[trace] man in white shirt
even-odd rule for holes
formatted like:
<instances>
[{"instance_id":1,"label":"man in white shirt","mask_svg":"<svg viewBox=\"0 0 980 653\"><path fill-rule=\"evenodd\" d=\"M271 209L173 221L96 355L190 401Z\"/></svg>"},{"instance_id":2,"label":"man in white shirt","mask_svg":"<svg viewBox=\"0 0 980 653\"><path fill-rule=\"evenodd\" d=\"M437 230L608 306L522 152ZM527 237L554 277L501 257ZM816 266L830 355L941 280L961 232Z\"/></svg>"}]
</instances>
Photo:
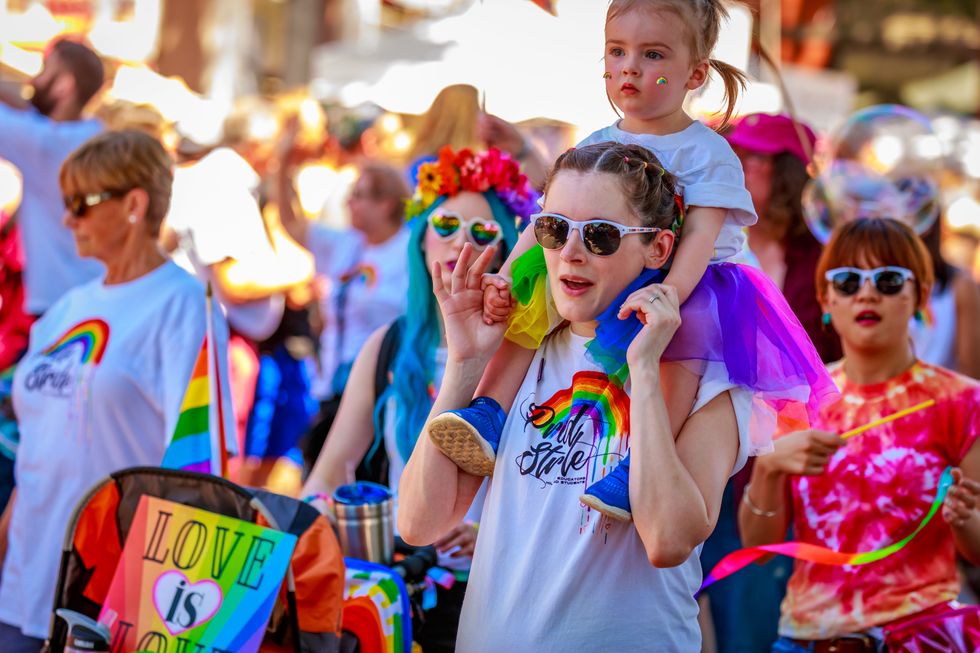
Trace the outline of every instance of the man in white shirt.
<instances>
[{"instance_id":1,"label":"man in white shirt","mask_svg":"<svg viewBox=\"0 0 980 653\"><path fill-rule=\"evenodd\" d=\"M18 215L24 255L25 311L35 315L42 314L67 291L98 276L102 271L102 265L93 259L83 259L78 255L72 236L62 222L64 212L58 181L60 166L68 154L102 130L99 121L82 118L83 109L102 86L104 78L102 62L92 50L76 42L61 40L53 45L40 73L30 81L34 93L28 105L18 94L0 89L0 157L7 159L19 169L23 178L23 198Z\"/></svg>"}]
</instances>

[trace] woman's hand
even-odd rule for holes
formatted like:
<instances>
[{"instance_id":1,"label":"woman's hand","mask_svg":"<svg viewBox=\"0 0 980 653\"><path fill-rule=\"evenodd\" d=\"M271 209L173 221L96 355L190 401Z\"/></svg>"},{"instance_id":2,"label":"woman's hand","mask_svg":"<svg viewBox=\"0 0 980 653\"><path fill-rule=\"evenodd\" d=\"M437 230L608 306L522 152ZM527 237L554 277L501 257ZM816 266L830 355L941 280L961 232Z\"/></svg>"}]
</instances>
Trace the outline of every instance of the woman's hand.
<instances>
[{"instance_id":1,"label":"woman's hand","mask_svg":"<svg viewBox=\"0 0 980 653\"><path fill-rule=\"evenodd\" d=\"M658 371L661 357L681 323L678 295L675 288L669 285L653 284L633 292L620 307L619 318L624 320L633 311L644 326L627 349L627 361L631 370L637 370L643 365L650 365Z\"/></svg>"},{"instance_id":2,"label":"woman's hand","mask_svg":"<svg viewBox=\"0 0 980 653\"><path fill-rule=\"evenodd\" d=\"M481 112L477 119L477 131L480 139L486 143L488 147L495 147L507 153L516 158L523 152L525 152L526 142L518 129L512 124L494 115Z\"/></svg>"},{"instance_id":3,"label":"woman's hand","mask_svg":"<svg viewBox=\"0 0 980 653\"><path fill-rule=\"evenodd\" d=\"M964 528L977 514L977 507L980 502L980 483L965 477L960 468L954 468L952 472L954 481L943 503L942 514L945 521L954 528Z\"/></svg>"},{"instance_id":4,"label":"woman's hand","mask_svg":"<svg viewBox=\"0 0 980 653\"><path fill-rule=\"evenodd\" d=\"M438 552L444 554L454 548L458 548L449 556L453 558L466 557L472 557L475 547L477 536L477 524L466 521L460 524L446 535L435 542L434 545Z\"/></svg>"},{"instance_id":5,"label":"woman's hand","mask_svg":"<svg viewBox=\"0 0 980 653\"><path fill-rule=\"evenodd\" d=\"M506 328L506 323L487 324L484 318L484 292L482 284L482 276L497 255L496 248L487 248L474 261L474 248L468 243L463 246L455 267L451 272L436 261L432 268L433 291L439 304L443 319L450 359L457 361L475 361L485 366L502 341Z\"/></svg>"},{"instance_id":6,"label":"woman's hand","mask_svg":"<svg viewBox=\"0 0 980 653\"><path fill-rule=\"evenodd\" d=\"M788 434L775 440L773 452L756 458L756 464L760 468L791 475L818 475L823 473L831 457L845 442L838 434L820 430L804 430Z\"/></svg>"}]
</instances>

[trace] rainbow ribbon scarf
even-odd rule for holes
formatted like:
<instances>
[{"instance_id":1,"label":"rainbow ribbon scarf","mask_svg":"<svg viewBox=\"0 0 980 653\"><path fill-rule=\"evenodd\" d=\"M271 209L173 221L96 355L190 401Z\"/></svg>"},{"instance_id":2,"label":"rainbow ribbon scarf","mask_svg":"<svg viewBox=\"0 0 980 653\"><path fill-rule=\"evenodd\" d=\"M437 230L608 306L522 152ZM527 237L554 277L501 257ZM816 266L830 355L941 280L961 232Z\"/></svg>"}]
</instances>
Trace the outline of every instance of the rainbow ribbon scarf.
<instances>
[{"instance_id":1,"label":"rainbow ribbon scarf","mask_svg":"<svg viewBox=\"0 0 980 653\"><path fill-rule=\"evenodd\" d=\"M759 559L770 554L778 554L813 563L840 566L854 566L867 564L881 560L904 548L918 533L924 529L938 511L946 496L953 482L951 467L946 467L940 479L936 496L927 514L915 530L905 538L886 547L871 551L854 553L834 551L828 548L803 542L785 542L741 549L728 554L714 567L704 580L698 593L720 580L738 571Z\"/></svg>"}]
</instances>

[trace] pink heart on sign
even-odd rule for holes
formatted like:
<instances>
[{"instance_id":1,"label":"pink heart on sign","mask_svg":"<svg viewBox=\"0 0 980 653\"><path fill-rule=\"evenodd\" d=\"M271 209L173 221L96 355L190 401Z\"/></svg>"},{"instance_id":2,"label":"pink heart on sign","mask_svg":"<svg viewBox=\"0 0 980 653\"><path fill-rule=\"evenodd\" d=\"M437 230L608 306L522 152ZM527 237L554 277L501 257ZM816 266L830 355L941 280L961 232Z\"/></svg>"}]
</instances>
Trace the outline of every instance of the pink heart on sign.
<instances>
[{"instance_id":1,"label":"pink heart on sign","mask_svg":"<svg viewBox=\"0 0 980 653\"><path fill-rule=\"evenodd\" d=\"M215 582L207 579L192 584L181 571L171 570L160 575L154 584L153 595L154 606L171 635L175 636L193 628L210 619L218 612L223 600L222 588Z\"/></svg>"}]
</instances>

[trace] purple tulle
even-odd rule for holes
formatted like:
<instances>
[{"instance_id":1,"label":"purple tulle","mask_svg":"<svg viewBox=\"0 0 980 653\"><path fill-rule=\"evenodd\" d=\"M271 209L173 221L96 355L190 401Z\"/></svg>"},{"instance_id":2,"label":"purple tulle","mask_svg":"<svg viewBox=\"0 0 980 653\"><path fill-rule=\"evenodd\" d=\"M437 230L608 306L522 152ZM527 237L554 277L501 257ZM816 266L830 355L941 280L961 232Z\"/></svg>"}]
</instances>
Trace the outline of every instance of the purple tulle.
<instances>
[{"instance_id":1,"label":"purple tulle","mask_svg":"<svg viewBox=\"0 0 980 653\"><path fill-rule=\"evenodd\" d=\"M821 407L839 398L839 393L804 329L781 293L764 273L748 266L730 263L709 264L701 281L681 308L682 325L664 353L662 360L683 362L699 373L707 362L724 362L732 383L754 392L751 431L751 455L771 451L771 440L776 431L808 429L814 424Z\"/></svg>"},{"instance_id":2,"label":"purple tulle","mask_svg":"<svg viewBox=\"0 0 980 653\"><path fill-rule=\"evenodd\" d=\"M751 267L729 263L709 265L701 281L681 308L681 325L662 357L664 361L680 362L700 376L708 363L723 363L732 383L753 392L753 408L750 426L750 455L769 452L775 432L811 428L822 406L837 399L839 394L808 336L781 293L763 273ZM635 316L623 321L617 317L620 304L636 289L662 281L662 272L646 269L598 319L596 338L587 346L588 353L610 375L625 378L626 349L643 326Z\"/></svg>"}]
</instances>

